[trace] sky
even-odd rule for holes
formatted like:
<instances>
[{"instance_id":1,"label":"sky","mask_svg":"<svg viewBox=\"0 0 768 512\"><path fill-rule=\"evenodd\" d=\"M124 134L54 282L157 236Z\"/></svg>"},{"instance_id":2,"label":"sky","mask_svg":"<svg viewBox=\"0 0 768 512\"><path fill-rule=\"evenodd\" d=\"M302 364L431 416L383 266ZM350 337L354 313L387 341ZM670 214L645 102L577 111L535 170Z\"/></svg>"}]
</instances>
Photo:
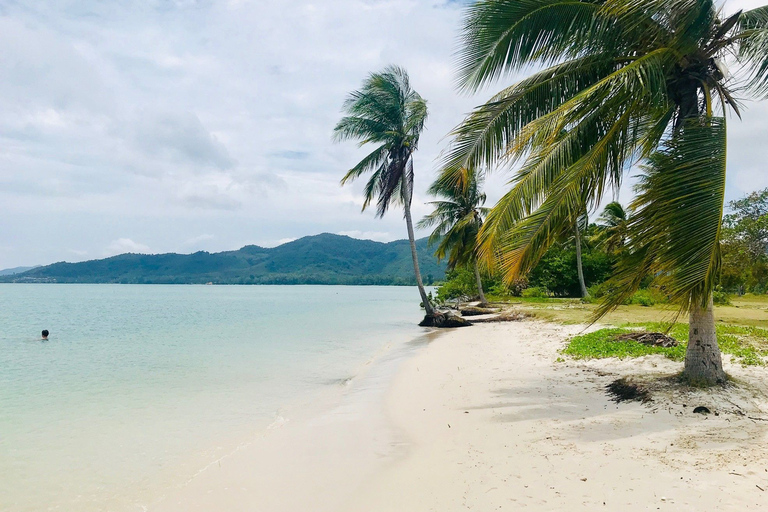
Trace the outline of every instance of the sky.
<instances>
[{"instance_id":1,"label":"sky","mask_svg":"<svg viewBox=\"0 0 768 512\"><path fill-rule=\"evenodd\" d=\"M233 250L248 244L274 246L303 236L327 232L383 241L405 238L403 216L395 209L379 220L372 210L361 214L363 182L341 188L338 181L365 153L353 143L333 144L331 135L347 93L359 87L366 74L396 63L408 69L413 87L428 101L430 116L415 161L414 219L429 213L427 189L434 175L437 158L448 142L446 135L475 106L518 77L511 76L471 97L454 89L454 53L464 2L441 0L195 0L0 2L0 268L100 258L125 252L155 253ZM764 164L768 142L768 102L747 105L743 120L733 119L729 125L728 200L768 185ZM486 182L490 205L503 194L509 175L497 171ZM729 0L725 11L761 6L765 0ZM631 197L627 186L619 198Z\"/></svg>"}]
</instances>

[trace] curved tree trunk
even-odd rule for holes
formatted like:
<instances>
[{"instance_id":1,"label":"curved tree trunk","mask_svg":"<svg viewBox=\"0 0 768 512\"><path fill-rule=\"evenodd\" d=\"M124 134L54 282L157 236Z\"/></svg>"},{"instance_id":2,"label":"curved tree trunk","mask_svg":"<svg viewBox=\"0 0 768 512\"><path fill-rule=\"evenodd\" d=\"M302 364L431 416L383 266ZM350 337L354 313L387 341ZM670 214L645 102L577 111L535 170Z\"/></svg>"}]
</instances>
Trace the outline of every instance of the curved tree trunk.
<instances>
[{"instance_id":1,"label":"curved tree trunk","mask_svg":"<svg viewBox=\"0 0 768 512\"><path fill-rule=\"evenodd\" d=\"M481 303L485 304L487 302L482 285L482 281L477 262L476 261L474 265L474 269L477 285L478 291Z\"/></svg>"},{"instance_id":2,"label":"curved tree trunk","mask_svg":"<svg viewBox=\"0 0 768 512\"><path fill-rule=\"evenodd\" d=\"M428 298L423 284L419 266L412 220L410 209L410 201L406 199L404 206L405 217L414 268L414 272L421 297L427 316L432 316L434 312Z\"/></svg>"},{"instance_id":3,"label":"curved tree trunk","mask_svg":"<svg viewBox=\"0 0 768 512\"><path fill-rule=\"evenodd\" d=\"M585 282L582 264L582 253L581 240L578 223L578 219L574 224L575 230L575 239L576 251L577 269L578 277L581 290L581 295L583 299L589 296Z\"/></svg>"},{"instance_id":4,"label":"curved tree trunk","mask_svg":"<svg viewBox=\"0 0 768 512\"><path fill-rule=\"evenodd\" d=\"M715 325L712 296L710 295L707 307L703 308L696 303L691 311L689 318L689 338L685 360L683 376L690 384L702 386L709 386L726 383L726 377L722 364L721 354L718 346Z\"/></svg>"}]
</instances>

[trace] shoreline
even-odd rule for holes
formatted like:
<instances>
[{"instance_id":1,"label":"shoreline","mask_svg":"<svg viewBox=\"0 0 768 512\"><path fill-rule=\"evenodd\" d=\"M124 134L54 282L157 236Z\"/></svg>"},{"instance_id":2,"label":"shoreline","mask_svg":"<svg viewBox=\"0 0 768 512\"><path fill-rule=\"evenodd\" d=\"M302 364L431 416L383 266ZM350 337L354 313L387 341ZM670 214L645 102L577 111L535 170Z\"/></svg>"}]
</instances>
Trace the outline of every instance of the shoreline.
<instances>
[{"instance_id":1,"label":"shoreline","mask_svg":"<svg viewBox=\"0 0 768 512\"><path fill-rule=\"evenodd\" d=\"M350 483L355 482L361 485L376 474L390 461L402 456L404 444L396 428L391 423L386 412L386 399L393 381L404 363L417 355L428 343L443 334L439 331L425 331L422 335L387 344L359 367L352 377L340 380L315 394L315 402L291 408L286 419L279 415L269 427L237 445L235 449L209 463L181 485L174 487L139 508L151 512L235 510L281 511L286 510L335 510L350 496Z\"/></svg>"},{"instance_id":2,"label":"shoreline","mask_svg":"<svg viewBox=\"0 0 768 512\"><path fill-rule=\"evenodd\" d=\"M333 409L303 421L290 422L230 458L146 510L162 512L176 510L202 511L229 510L257 511L300 510L354 512L452 510L504 510L524 508L536 511L565 510L759 510L768 505L768 423L748 418L768 415L768 384L761 382L763 368L743 368L726 362L727 369L743 385L714 392L699 391L658 393L650 404L612 402L605 393L605 385L625 375L667 376L679 370L679 364L654 355L630 360L556 361L567 338L582 331L582 326L526 321L475 325L469 329L432 332L430 341L400 358L373 369L344 394ZM692 414L693 407L707 403L718 415Z\"/></svg>"}]
</instances>

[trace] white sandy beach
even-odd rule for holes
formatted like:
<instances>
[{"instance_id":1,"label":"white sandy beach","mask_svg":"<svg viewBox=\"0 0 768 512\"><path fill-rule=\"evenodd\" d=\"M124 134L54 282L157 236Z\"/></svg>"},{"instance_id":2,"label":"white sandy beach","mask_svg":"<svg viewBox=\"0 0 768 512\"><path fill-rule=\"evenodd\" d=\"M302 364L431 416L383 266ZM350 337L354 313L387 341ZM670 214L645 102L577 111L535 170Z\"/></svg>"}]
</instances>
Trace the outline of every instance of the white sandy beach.
<instances>
[{"instance_id":1,"label":"white sandy beach","mask_svg":"<svg viewBox=\"0 0 768 512\"><path fill-rule=\"evenodd\" d=\"M164 511L252 511L335 510L346 511L561 510L765 510L768 506L768 408L764 368L743 368L727 363L727 370L740 384L728 391L683 393L659 390L650 404L615 404L605 395L605 385L624 375L666 375L679 370L679 364L657 356L634 360L556 361L566 339L582 328L537 322L484 324L440 334L400 366L393 381L383 386L384 393L368 393L363 401L345 397L334 411L312 418L292 420L207 469L149 509ZM697 405L709 406L713 415L692 414Z\"/></svg>"}]
</instances>

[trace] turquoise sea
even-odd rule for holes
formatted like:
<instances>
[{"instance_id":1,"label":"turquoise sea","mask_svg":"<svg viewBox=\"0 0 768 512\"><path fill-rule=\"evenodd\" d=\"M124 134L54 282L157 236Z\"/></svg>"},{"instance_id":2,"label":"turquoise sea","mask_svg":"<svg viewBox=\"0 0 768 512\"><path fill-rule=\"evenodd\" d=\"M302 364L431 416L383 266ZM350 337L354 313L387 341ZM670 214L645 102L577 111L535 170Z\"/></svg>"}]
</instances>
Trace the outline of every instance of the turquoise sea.
<instances>
[{"instance_id":1,"label":"turquoise sea","mask_svg":"<svg viewBox=\"0 0 768 512\"><path fill-rule=\"evenodd\" d=\"M416 289L402 287L83 285L0 284L0 511L45 511L141 510L142 502L229 451L244 439L289 416L354 377L367 362L406 343L424 331L415 325L421 316ZM39 340L42 328L52 332L48 341Z\"/></svg>"}]
</instances>

